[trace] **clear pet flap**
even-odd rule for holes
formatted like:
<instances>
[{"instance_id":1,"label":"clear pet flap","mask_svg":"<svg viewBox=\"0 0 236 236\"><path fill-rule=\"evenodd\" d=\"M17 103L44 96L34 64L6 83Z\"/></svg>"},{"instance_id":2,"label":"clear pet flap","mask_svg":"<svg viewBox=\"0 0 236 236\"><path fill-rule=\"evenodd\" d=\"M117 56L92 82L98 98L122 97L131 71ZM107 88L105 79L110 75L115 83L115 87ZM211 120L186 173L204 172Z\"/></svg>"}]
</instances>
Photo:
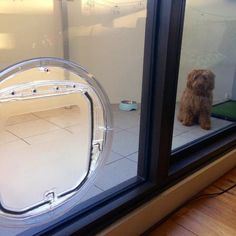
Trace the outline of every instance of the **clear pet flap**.
<instances>
[{"instance_id":1,"label":"clear pet flap","mask_svg":"<svg viewBox=\"0 0 236 236\"><path fill-rule=\"evenodd\" d=\"M56 208L69 201L73 201L73 197L80 199L96 174L97 169L104 163L111 139L111 117L108 100L105 94L94 78L82 68L75 64L67 61L55 58L40 58L23 62L8 68L0 73L0 151L1 155L0 162L0 188L1 216L9 218L22 219L35 216Z\"/></svg>"}]
</instances>

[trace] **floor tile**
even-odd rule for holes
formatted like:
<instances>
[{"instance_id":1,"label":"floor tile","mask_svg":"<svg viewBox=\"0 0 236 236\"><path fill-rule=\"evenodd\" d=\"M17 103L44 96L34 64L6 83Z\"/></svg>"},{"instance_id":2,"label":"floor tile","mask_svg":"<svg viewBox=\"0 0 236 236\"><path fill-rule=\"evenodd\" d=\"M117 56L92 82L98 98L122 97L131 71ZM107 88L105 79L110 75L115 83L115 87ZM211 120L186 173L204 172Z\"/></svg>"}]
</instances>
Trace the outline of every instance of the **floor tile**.
<instances>
[{"instance_id":1,"label":"floor tile","mask_svg":"<svg viewBox=\"0 0 236 236\"><path fill-rule=\"evenodd\" d=\"M200 127L196 127L185 134L189 135L187 134L190 133L191 133L191 135L196 137L197 138L199 137L208 135L214 132L215 131L214 129L208 130L201 129Z\"/></svg>"},{"instance_id":2,"label":"floor tile","mask_svg":"<svg viewBox=\"0 0 236 236\"><path fill-rule=\"evenodd\" d=\"M74 113L76 114L66 114L58 116L54 116L45 118L44 119L62 128L64 128L77 125L81 123L80 117L79 114Z\"/></svg>"},{"instance_id":3,"label":"floor tile","mask_svg":"<svg viewBox=\"0 0 236 236\"><path fill-rule=\"evenodd\" d=\"M182 123L177 120L175 120L174 123L174 130L179 130L177 131L185 132L190 130L196 127L197 127L197 125L187 126L182 125Z\"/></svg>"},{"instance_id":4,"label":"floor tile","mask_svg":"<svg viewBox=\"0 0 236 236\"><path fill-rule=\"evenodd\" d=\"M139 125L140 120L140 116L136 113L128 112L123 111L115 113L114 114L114 127L116 127L121 129L125 129L132 128Z\"/></svg>"},{"instance_id":5,"label":"floor tile","mask_svg":"<svg viewBox=\"0 0 236 236\"><path fill-rule=\"evenodd\" d=\"M137 126L136 126L132 128L126 129L126 131L134 134L138 136L139 136L140 129L139 125Z\"/></svg>"},{"instance_id":6,"label":"floor tile","mask_svg":"<svg viewBox=\"0 0 236 236\"><path fill-rule=\"evenodd\" d=\"M60 141L71 139L73 134L68 131L60 129L58 130L54 130L50 132L34 136L28 137L29 138L24 138L25 141L30 144L33 145L41 143L44 143L45 141L50 142L57 140ZM66 143L63 144L66 145Z\"/></svg>"},{"instance_id":7,"label":"floor tile","mask_svg":"<svg viewBox=\"0 0 236 236\"><path fill-rule=\"evenodd\" d=\"M13 227L10 228L6 226L6 227L3 226L2 228L2 225L0 229L1 231L0 235L2 236L6 235L4 236L8 235L6 236L14 236L19 235L19 232L24 232L21 230L25 229L23 227L19 229L18 227L13 228Z\"/></svg>"},{"instance_id":8,"label":"floor tile","mask_svg":"<svg viewBox=\"0 0 236 236\"><path fill-rule=\"evenodd\" d=\"M114 127L112 127L114 133L121 132L119 131L125 130L117 127L112 126Z\"/></svg>"},{"instance_id":9,"label":"floor tile","mask_svg":"<svg viewBox=\"0 0 236 236\"><path fill-rule=\"evenodd\" d=\"M70 107L72 108L63 108L65 107L53 109L37 112L33 113L38 117L41 118L45 118L58 116L68 114L74 113L78 113L80 112L79 107L75 106Z\"/></svg>"},{"instance_id":10,"label":"floor tile","mask_svg":"<svg viewBox=\"0 0 236 236\"><path fill-rule=\"evenodd\" d=\"M15 152L15 155L19 156L21 159L21 155L19 151L19 150L23 148L28 148L29 145L25 142L21 140L17 140L15 141L14 141L7 143L3 145L0 145L0 150L1 156L2 158L6 158L7 157L9 153Z\"/></svg>"},{"instance_id":11,"label":"floor tile","mask_svg":"<svg viewBox=\"0 0 236 236\"><path fill-rule=\"evenodd\" d=\"M85 131L87 127L81 124L77 125L71 126L65 128L65 130L67 130L71 132L72 133L76 134L81 133Z\"/></svg>"},{"instance_id":12,"label":"floor tile","mask_svg":"<svg viewBox=\"0 0 236 236\"><path fill-rule=\"evenodd\" d=\"M131 160L137 163L138 161L138 152L137 152L135 153L134 153L126 157L127 158L130 160Z\"/></svg>"},{"instance_id":13,"label":"floor tile","mask_svg":"<svg viewBox=\"0 0 236 236\"><path fill-rule=\"evenodd\" d=\"M7 131L1 131L0 134L0 145L3 144L4 144L14 141L19 140L19 138L12 134Z\"/></svg>"},{"instance_id":14,"label":"floor tile","mask_svg":"<svg viewBox=\"0 0 236 236\"><path fill-rule=\"evenodd\" d=\"M103 192L102 190L97 187L93 185L82 198L81 201L85 201Z\"/></svg>"},{"instance_id":15,"label":"floor tile","mask_svg":"<svg viewBox=\"0 0 236 236\"><path fill-rule=\"evenodd\" d=\"M125 157L123 157L123 156L113 152L111 152L108 157L106 164L110 164L111 163L119 160Z\"/></svg>"},{"instance_id":16,"label":"floor tile","mask_svg":"<svg viewBox=\"0 0 236 236\"><path fill-rule=\"evenodd\" d=\"M6 123L6 126L12 125L16 124L30 121L35 120L36 120L39 118L34 115L30 113L27 114L25 114L14 116L9 117Z\"/></svg>"},{"instance_id":17,"label":"floor tile","mask_svg":"<svg viewBox=\"0 0 236 236\"><path fill-rule=\"evenodd\" d=\"M125 158L105 166L98 177L95 181L95 185L99 188L105 190L107 190L137 175L137 164Z\"/></svg>"},{"instance_id":18,"label":"floor tile","mask_svg":"<svg viewBox=\"0 0 236 236\"><path fill-rule=\"evenodd\" d=\"M11 143L11 146L4 145L2 149L0 145L1 157L0 161L1 176L5 178L0 177L1 195L11 206L17 206L18 201L17 196L20 200L28 190L32 190L23 201L19 202L20 207L24 207L28 205L32 205L41 200L46 190L49 190L55 188L58 194L66 191L77 186L78 183L83 180L86 175L89 161L88 158L89 147L87 147L87 142L84 136L76 139L63 137L64 142L60 142L60 138L52 140L45 138L43 143L42 141L29 145L25 144L24 146L15 142ZM14 173L14 178L17 178L17 181L9 181L9 186L5 186L4 179L12 179L12 173ZM74 144L74 139L81 145ZM74 135L69 133L69 137ZM35 183L39 183L36 187ZM51 136L52 132L49 133ZM9 172L12 167L13 169Z\"/></svg>"},{"instance_id":19,"label":"floor tile","mask_svg":"<svg viewBox=\"0 0 236 236\"><path fill-rule=\"evenodd\" d=\"M173 137L177 136L185 132L188 132L186 130L184 131L180 130L182 129L174 128L173 133Z\"/></svg>"},{"instance_id":20,"label":"floor tile","mask_svg":"<svg viewBox=\"0 0 236 236\"><path fill-rule=\"evenodd\" d=\"M215 118L211 118L212 124L212 126L210 130L205 130L200 127L201 126L196 124L190 127L184 126L179 122L177 121L176 120L173 134L173 140L172 149L179 147L196 140L202 138L207 135L209 135L218 130L232 123L232 122L227 121Z\"/></svg>"},{"instance_id":21,"label":"floor tile","mask_svg":"<svg viewBox=\"0 0 236 236\"><path fill-rule=\"evenodd\" d=\"M113 113L118 112L120 111L119 106L119 104L111 104L110 106L111 110Z\"/></svg>"},{"instance_id":22,"label":"floor tile","mask_svg":"<svg viewBox=\"0 0 236 236\"><path fill-rule=\"evenodd\" d=\"M212 118L211 121L212 129L215 130L222 128L229 125L233 123L234 122L232 122L225 120L214 118Z\"/></svg>"},{"instance_id":23,"label":"floor tile","mask_svg":"<svg viewBox=\"0 0 236 236\"><path fill-rule=\"evenodd\" d=\"M189 143L198 139L204 136L204 135L199 133L197 134L196 132L190 131L191 132L186 132L178 136L174 137L174 139L177 139L181 144L181 140L188 140L181 145L184 145L185 143Z\"/></svg>"},{"instance_id":24,"label":"floor tile","mask_svg":"<svg viewBox=\"0 0 236 236\"><path fill-rule=\"evenodd\" d=\"M181 136L183 135L181 135L173 137L172 144L172 150L173 150L188 143L189 143L189 139L184 137Z\"/></svg>"},{"instance_id":25,"label":"floor tile","mask_svg":"<svg viewBox=\"0 0 236 236\"><path fill-rule=\"evenodd\" d=\"M112 149L114 152L119 154L123 156L126 156L138 151L138 147L139 137L126 131L121 131L114 134L113 139Z\"/></svg>"},{"instance_id":26,"label":"floor tile","mask_svg":"<svg viewBox=\"0 0 236 236\"><path fill-rule=\"evenodd\" d=\"M19 137L24 138L28 137L45 133L58 129L59 129L58 127L46 121L39 119L40 120L36 120L18 124L12 125L7 127L7 131L8 130Z\"/></svg>"}]
</instances>

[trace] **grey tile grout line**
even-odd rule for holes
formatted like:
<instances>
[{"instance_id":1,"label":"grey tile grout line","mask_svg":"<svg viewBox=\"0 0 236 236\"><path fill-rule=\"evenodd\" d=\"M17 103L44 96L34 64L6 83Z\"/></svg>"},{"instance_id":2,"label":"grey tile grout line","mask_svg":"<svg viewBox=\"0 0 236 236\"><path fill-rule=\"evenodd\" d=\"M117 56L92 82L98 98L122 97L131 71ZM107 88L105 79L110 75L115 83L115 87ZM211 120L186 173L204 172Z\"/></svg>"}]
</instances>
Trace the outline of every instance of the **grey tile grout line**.
<instances>
[{"instance_id":1,"label":"grey tile grout line","mask_svg":"<svg viewBox=\"0 0 236 236\"><path fill-rule=\"evenodd\" d=\"M46 119L48 117L42 118L42 117L38 117L36 114L33 114L37 117L39 118L37 119L40 119L46 121L51 124L55 126L60 129L64 130L71 134L75 134L73 132L67 129L68 128L79 125L79 124L74 125L65 127L62 127ZM48 131L47 133L49 133Z\"/></svg>"},{"instance_id":2,"label":"grey tile grout line","mask_svg":"<svg viewBox=\"0 0 236 236\"><path fill-rule=\"evenodd\" d=\"M123 157L119 159L112 162L108 164L105 165L108 165L118 161L125 159L127 159L133 162L136 162L137 164L137 162L130 159L128 157L134 154L138 153L138 151L132 153L125 156L122 155L112 150L112 152L121 156Z\"/></svg>"},{"instance_id":3,"label":"grey tile grout line","mask_svg":"<svg viewBox=\"0 0 236 236\"><path fill-rule=\"evenodd\" d=\"M138 132L138 134L134 132L128 131L130 130L124 130L130 134L135 135L133 136L138 136L138 138L140 134Z\"/></svg>"},{"instance_id":4,"label":"grey tile grout line","mask_svg":"<svg viewBox=\"0 0 236 236\"><path fill-rule=\"evenodd\" d=\"M189 131L185 131L180 133L181 134L175 135L173 135L173 138L181 135L189 132L190 130Z\"/></svg>"},{"instance_id":5,"label":"grey tile grout line","mask_svg":"<svg viewBox=\"0 0 236 236\"><path fill-rule=\"evenodd\" d=\"M94 186L103 192L107 190L105 190L103 189L98 186L96 185L98 184L94 184ZM96 180L96 179L95 178L95 180Z\"/></svg>"},{"instance_id":6,"label":"grey tile grout line","mask_svg":"<svg viewBox=\"0 0 236 236\"><path fill-rule=\"evenodd\" d=\"M209 131L205 133L202 131L203 133L202 133L199 135L194 134L195 131L201 131L201 130L196 129L198 130L195 129L195 128L190 130L189 130L181 133L177 135L173 136L173 138L178 137L185 134L189 133L195 135L196 136L195 139L198 139L210 134L211 134L216 131L218 130L209 130Z\"/></svg>"},{"instance_id":7,"label":"grey tile grout line","mask_svg":"<svg viewBox=\"0 0 236 236\"><path fill-rule=\"evenodd\" d=\"M122 157L118 159L105 164L105 166L108 166L117 162L126 158L127 157L121 156Z\"/></svg>"},{"instance_id":8,"label":"grey tile grout line","mask_svg":"<svg viewBox=\"0 0 236 236\"><path fill-rule=\"evenodd\" d=\"M112 150L112 146L111 148L111 152L112 152L120 156L125 157L125 156L119 153L117 153L117 152Z\"/></svg>"},{"instance_id":9,"label":"grey tile grout line","mask_svg":"<svg viewBox=\"0 0 236 236\"><path fill-rule=\"evenodd\" d=\"M138 135L133 133L135 132L131 132L127 130L132 128L125 128L127 129L122 129L118 131L114 131L114 134L119 133L123 131L125 131L129 133L130 134L132 134L136 136ZM131 127L134 128L136 127Z\"/></svg>"},{"instance_id":10,"label":"grey tile grout line","mask_svg":"<svg viewBox=\"0 0 236 236\"><path fill-rule=\"evenodd\" d=\"M31 122L32 121L36 121L33 119L31 120L24 121L13 123L15 124L7 125L6 127L17 125L24 123ZM36 117L34 118L40 119L32 113L27 113L25 114L30 114L34 116ZM23 113L22 115L24 115ZM21 116L20 114L19 116ZM12 117L14 117L13 115Z\"/></svg>"},{"instance_id":11,"label":"grey tile grout line","mask_svg":"<svg viewBox=\"0 0 236 236\"><path fill-rule=\"evenodd\" d=\"M63 129L71 134L74 134L71 130L67 129L74 126L70 126L68 127L63 128Z\"/></svg>"},{"instance_id":12,"label":"grey tile grout line","mask_svg":"<svg viewBox=\"0 0 236 236\"><path fill-rule=\"evenodd\" d=\"M136 164L138 164L138 160L136 161L128 158L128 157L124 157L127 159L132 162Z\"/></svg>"},{"instance_id":13,"label":"grey tile grout line","mask_svg":"<svg viewBox=\"0 0 236 236\"><path fill-rule=\"evenodd\" d=\"M32 145L25 140L25 139L20 137L8 130L6 131L8 132L16 137L25 143L29 145ZM10 141L9 143L11 143ZM13 142L14 142L14 141L13 140Z\"/></svg>"},{"instance_id":14,"label":"grey tile grout line","mask_svg":"<svg viewBox=\"0 0 236 236\"><path fill-rule=\"evenodd\" d=\"M42 120L46 121L51 124L55 125L57 128L64 129L51 122L47 120L43 119L42 118L37 116L36 114L32 113L27 113L30 114L37 118L37 120ZM5 130L10 133L22 141L29 145L32 145L25 140L25 139L20 137L14 133L7 129ZM43 135L47 133L49 133L57 130L52 130L54 131L44 132L37 135L34 135L26 137L25 138L29 138L38 136ZM26 123L32 121L36 121L34 120L28 120L30 121L25 121L13 124L12 125L6 126L6 128L14 125L20 125L18 124ZM67 130L66 130L66 131L70 132Z\"/></svg>"},{"instance_id":15,"label":"grey tile grout line","mask_svg":"<svg viewBox=\"0 0 236 236\"><path fill-rule=\"evenodd\" d=\"M58 128L63 129L65 128L61 127L58 125L48 120L47 121L47 117L43 118L45 117L38 117L36 114L35 116L37 117L41 120L45 121L57 127Z\"/></svg>"},{"instance_id":16,"label":"grey tile grout line","mask_svg":"<svg viewBox=\"0 0 236 236\"><path fill-rule=\"evenodd\" d=\"M122 154L118 153L115 151L114 152L111 146L111 152L112 152L123 157L127 157L123 155Z\"/></svg>"},{"instance_id":17,"label":"grey tile grout line","mask_svg":"<svg viewBox=\"0 0 236 236\"><path fill-rule=\"evenodd\" d=\"M130 156L134 154L139 153L139 151L136 151L130 154L125 156L126 157Z\"/></svg>"},{"instance_id":18,"label":"grey tile grout line","mask_svg":"<svg viewBox=\"0 0 236 236\"><path fill-rule=\"evenodd\" d=\"M28 113L31 114L37 118L40 119L42 118L36 115L37 114L30 112L32 113Z\"/></svg>"},{"instance_id":19,"label":"grey tile grout line","mask_svg":"<svg viewBox=\"0 0 236 236\"><path fill-rule=\"evenodd\" d=\"M58 129L54 129L56 130L51 130L47 132L45 132L38 134L29 136L22 138L18 137L23 140L25 138L30 138L39 136L51 133L58 131L60 130ZM69 133L71 134L70 131ZM61 130L63 130L62 128ZM14 134L13 132L12 134ZM25 142L27 142L26 140Z\"/></svg>"}]
</instances>

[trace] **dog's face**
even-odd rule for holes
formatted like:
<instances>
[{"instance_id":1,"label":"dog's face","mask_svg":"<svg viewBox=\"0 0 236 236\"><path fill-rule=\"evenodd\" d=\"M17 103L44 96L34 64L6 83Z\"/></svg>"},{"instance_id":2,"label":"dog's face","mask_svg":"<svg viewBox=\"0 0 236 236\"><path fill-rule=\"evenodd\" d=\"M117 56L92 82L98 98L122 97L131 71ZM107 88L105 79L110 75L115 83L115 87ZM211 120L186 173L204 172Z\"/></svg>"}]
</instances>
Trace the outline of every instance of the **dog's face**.
<instances>
[{"instance_id":1,"label":"dog's face","mask_svg":"<svg viewBox=\"0 0 236 236\"><path fill-rule=\"evenodd\" d=\"M213 72L209 70L193 70L188 76L187 83L187 87L190 89L195 91L199 93L202 93L210 91L214 89L214 82L215 76Z\"/></svg>"}]
</instances>

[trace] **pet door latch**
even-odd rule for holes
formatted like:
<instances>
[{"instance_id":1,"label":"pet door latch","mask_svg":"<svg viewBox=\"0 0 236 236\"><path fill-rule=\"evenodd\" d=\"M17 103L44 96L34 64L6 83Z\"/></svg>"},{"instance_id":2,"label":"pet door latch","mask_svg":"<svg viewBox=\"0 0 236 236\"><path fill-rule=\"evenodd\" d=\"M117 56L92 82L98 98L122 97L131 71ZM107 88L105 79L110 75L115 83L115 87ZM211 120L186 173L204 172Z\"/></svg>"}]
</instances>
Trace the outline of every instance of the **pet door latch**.
<instances>
[{"instance_id":1,"label":"pet door latch","mask_svg":"<svg viewBox=\"0 0 236 236\"><path fill-rule=\"evenodd\" d=\"M95 167L100 154L102 152L103 148L103 143L99 141L95 141L93 144L92 151L92 157L91 170L94 170Z\"/></svg>"},{"instance_id":2,"label":"pet door latch","mask_svg":"<svg viewBox=\"0 0 236 236\"><path fill-rule=\"evenodd\" d=\"M49 202L51 204L56 201L57 197L55 191L53 190L51 190L45 193L45 200Z\"/></svg>"},{"instance_id":3,"label":"pet door latch","mask_svg":"<svg viewBox=\"0 0 236 236\"><path fill-rule=\"evenodd\" d=\"M93 152L101 152L102 150L102 144L100 142L96 142L94 143L93 144Z\"/></svg>"}]
</instances>

